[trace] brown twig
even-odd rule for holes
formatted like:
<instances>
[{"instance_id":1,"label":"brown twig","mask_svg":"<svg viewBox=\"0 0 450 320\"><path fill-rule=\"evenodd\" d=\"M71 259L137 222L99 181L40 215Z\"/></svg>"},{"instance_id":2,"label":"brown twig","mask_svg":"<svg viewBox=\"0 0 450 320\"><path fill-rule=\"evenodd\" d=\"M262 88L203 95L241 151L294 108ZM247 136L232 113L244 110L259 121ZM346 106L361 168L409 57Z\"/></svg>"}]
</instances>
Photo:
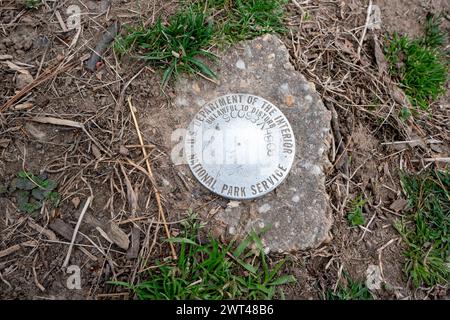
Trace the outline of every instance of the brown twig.
<instances>
[{"instance_id":1,"label":"brown twig","mask_svg":"<svg viewBox=\"0 0 450 320\"><path fill-rule=\"evenodd\" d=\"M32 247L36 246L37 242L33 240L29 240L31 241L22 242L24 243L14 245L4 250L0 251L0 258L2 258L15 252L19 250L23 247L28 246L32 246Z\"/></svg>"},{"instance_id":2,"label":"brown twig","mask_svg":"<svg viewBox=\"0 0 450 320\"><path fill-rule=\"evenodd\" d=\"M146 158L146 164L148 173L152 186L155 196L158 208L159 214L159 219L163 220L164 227L168 241L171 238L166 219L164 211L161 203L161 199L159 190L158 190L150 164L149 160L147 157L147 152L139 127L136 116L135 115L134 108L131 101L131 97L129 95L128 99L128 103L129 107L134 123L139 140L142 147L143 156ZM174 247L172 242L169 242L173 258L177 260L177 255Z\"/></svg>"}]
</instances>

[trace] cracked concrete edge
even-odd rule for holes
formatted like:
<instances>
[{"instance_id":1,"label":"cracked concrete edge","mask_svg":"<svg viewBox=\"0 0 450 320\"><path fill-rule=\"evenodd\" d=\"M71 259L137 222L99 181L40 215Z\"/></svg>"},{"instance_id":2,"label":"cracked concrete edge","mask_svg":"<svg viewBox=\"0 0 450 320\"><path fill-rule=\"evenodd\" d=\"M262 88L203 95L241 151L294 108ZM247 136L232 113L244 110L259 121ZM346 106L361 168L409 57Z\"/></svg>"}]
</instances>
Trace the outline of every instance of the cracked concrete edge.
<instances>
[{"instance_id":1,"label":"cracked concrete edge","mask_svg":"<svg viewBox=\"0 0 450 320\"><path fill-rule=\"evenodd\" d=\"M275 41L279 53L282 52L280 61L285 72L298 79L302 84L302 91L307 93L305 97L310 97L309 105L320 108L313 111L314 116L322 117L321 119L329 119L326 124L328 134L322 142L327 154L318 157L318 159L308 159L315 161L321 174L319 185L319 190L314 190L321 193L324 200L324 211L321 215L321 225L315 228L313 232L309 231L310 236L308 241L293 243L287 240L275 241L266 235L261 238L267 247L267 251L271 250L281 252L286 252L309 249L317 247L324 243L330 242L332 238L331 229L333 223L332 212L329 202L330 198L325 189L326 170L332 167L327 155L332 142L331 123L331 113L324 105L312 82L308 82L304 76L294 68L290 61L290 56L288 50L282 41L276 36L268 35L241 43L225 51L223 61L227 60L230 56L235 54L239 57L239 51L251 51L250 47L261 45L258 41ZM235 207L227 208L215 216L213 227L217 229L218 223L227 229L223 232L228 237L243 238L253 229L259 230L265 227L265 220L254 206L259 202L257 200ZM209 89L211 96L206 97L199 95L200 89L197 82L205 80L193 80L189 78L182 78L177 83L176 90L180 93L177 97L175 104L181 107L189 108L192 112L196 112L208 99L227 93L228 87L220 83L215 87L206 82L203 86ZM237 69L245 70L245 62L239 59L235 65ZM189 101L193 101L196 106L192 107ZM284 112L289 110L285 107L280 109ZM184 172L190 173L186 165ZM225 69L223 73L227 74L229 70ZM261 95L267 100L267 96ZM311 163L306 160L306 164ZM243 79L247 81L248 77ZM191 117L194 114L190 112ZM255 92L247 92L255 94Z\"/></svg>"}]
</instances>

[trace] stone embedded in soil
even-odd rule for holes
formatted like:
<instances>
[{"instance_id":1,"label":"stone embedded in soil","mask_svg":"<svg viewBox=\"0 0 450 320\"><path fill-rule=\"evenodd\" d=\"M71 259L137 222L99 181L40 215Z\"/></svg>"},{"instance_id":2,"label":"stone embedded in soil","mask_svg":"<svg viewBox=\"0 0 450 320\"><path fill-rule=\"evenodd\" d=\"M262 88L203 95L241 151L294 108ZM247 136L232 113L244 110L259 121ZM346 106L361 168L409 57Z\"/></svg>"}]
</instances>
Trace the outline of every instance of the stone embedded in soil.
<instances>
[{"instance_id":1,"label":"stone embedded in soil","mask_svg":"<svg viewBox=\"0 0 450 320\"><path fill-rule=\"evenodd\" d=\"M327 156L331 139L330 126L331 114L324 106L313 86L290 63L288 50L277 36L266 35L255 39L237 44L222 55L215 68L218 78L218 84L199 78L180 78L176 83L175 111L179 117L180 125L185 128L199 109L207 102L221 95L232 93L246 93L260 96L268 100L280 108L290 122L296 137L296 158L287 179L274 191L265 196L252 201L230 202L228 207L214 215L214 234L218 236L217 225L224 225L222 232L227 236L237 236L242 238L253 229L269 228L262 237L267 250L282 252L312 248L330 240L331 214L325 189L325 171L329 164ZM192 177L187 165L182 165L180 170Z\"/></svg>"},{"instance_id":2,"label":"stone embedded in soil","mask_svg":"<svg viewBox=\"0 0 450 320\"><path fill-rule=\"evenodd\" d=\"M19 73L16 78L16 88L19 90L23 89L23 88L29 84L34 80L32 76L28 73Z\"/></svg>"}]
</instances>

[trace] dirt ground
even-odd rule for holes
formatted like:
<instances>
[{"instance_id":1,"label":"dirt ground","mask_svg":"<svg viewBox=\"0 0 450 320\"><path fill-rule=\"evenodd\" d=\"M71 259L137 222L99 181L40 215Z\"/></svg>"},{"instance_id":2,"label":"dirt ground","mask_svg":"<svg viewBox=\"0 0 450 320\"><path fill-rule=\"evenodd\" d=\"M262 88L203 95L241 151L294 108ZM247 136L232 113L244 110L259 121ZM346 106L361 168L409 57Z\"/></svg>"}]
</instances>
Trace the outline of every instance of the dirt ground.
<instances>
[{"instance_id":1,"label":"dirt ground","mask_svg":"<svg viewBox=\"0 0 450 320\"><path fill-rule=\"evenodd\" d=\"M178 233L177 221L184 218L188 209L196 210L205 220L218 208L226 207L227 201L212 195L182 175L170 161L170 132L179 127L172 105L174 95L170 87L162 92L160 73L132 58L119 59L109 48L94 73L85 69L84 63L106 28L115 20L122 25L142 21L150 25L159 16L166 18L178 8L177 1L78 0L64 1L46 1L36 10L25 10L24 1L0 0L0 107L22 89L24 76L27 72L35 79L51 74L46 80L27 92L19 101L0 113L0 186L5 186L24 168L36 174L44 173L57 182L62 201L57 210L44 206L34 219L17 210L16 198L0 194L0 253L5 253L0 259L0 299L128 299L129 293L106 282L112 280L134 282L142 278L152 262L170 255L169 247L160 238L166 236L158 218L155 196L142 169L145 165L127 99L131 97L158 184L173 236ZM400 169L417 172L433 165L440 165L424 158L448 157L450 144L449 93L432 106L432 117L423 112L406 124L398 121L395 110L401 107L383 87L388 81L378 74L374 51L374 34L382 42L384 35L395 31L413 36L421 35L427 12L445 12L444 29L449 30L449 1L374 1L381 9L381 29L368 32L361 50L361 58L357 58L358 43L365 23L368 1L325 1L311 0L288 4L287 24L290 31L282 38L291 52L292 64L314 84L333 115L334 146L329 155L334 167L328 172L327 186L333 210L333 241L317 249L292 254L285 271L295 275L298 283L284 287L288 299L322 299L327 290L332 290L345 281L345 271L354 279L364 280L369 265L380 266L386 287L373 292L378 299L448 298L448 290L442 287L414 289L403 272L403 242L391 224L403 214L393 203L403 197L398 175ZM81 267L81 290L69 290L66 285L69 274L61 267L66 257L71 239L55 221L73 229L86 200L92 194L94 219L81 225L69 263ZM138 252L123 251L117 244L111 244L102 234L112 223L124 233L137 235L132 243L138 248ZM350 227L346 216L351 200L360 194L369 201L363 206L367 224L362 228ZM68 7L75 4L82 10L81 29L67 30ZM73 125L54 125L32 121L36 117L50 117L82 123L85 129ZM133 215L129 203L131 185L137 197L137 209ZM302 19L302 11L307 12L310 19ZM14 70L6 61L12 63L22 71ZM373 103L375 95L381 103Z\"/></svg>"}]
</instances>

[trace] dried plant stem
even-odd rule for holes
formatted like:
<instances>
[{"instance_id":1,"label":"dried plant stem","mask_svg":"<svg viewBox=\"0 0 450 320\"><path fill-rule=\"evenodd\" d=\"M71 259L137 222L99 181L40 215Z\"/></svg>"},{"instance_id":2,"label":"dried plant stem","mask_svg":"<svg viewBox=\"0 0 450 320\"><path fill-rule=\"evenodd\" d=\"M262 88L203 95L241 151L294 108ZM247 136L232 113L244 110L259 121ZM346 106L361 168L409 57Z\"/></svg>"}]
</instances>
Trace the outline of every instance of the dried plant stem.
<instances>
[{"instance_id":1,"label":"dried plant stem","mask_svg":"<svg viewBox=\"0 0 450 320\"><path fill-rule=\"evenodd\" d=\"M71 254L76 237L80 226L84 216L91 202L93 197L91 195L86 201L86 202L81 212L77 223L75 227L70 245L65 259L63 264L63 268L67 267Z\"/></svg>"},{"instance_id":2,"label":"dried plant stem","mask_svg":"<svg viewBox=\"0 0 450 320\"><path fill-rule=\"evenodd\" d=\"M370 18L372 10L372 0L369 0L369 4L368 6L366 20L362 34L360 39L359 44L357 51L357 56L359 60L360 58L360 56L362 47L367 30L368 26L370 22Z\"/></svg>"},{"instance_id":3,"label":"dried plant stem","mask_svg":"<svg viewBox=\"0 0 450 320\"><path fill-rule=\"evenodd\" d=\"M160 193L157 187L147 154L147 149L143 146L145 145L141 134L137 120L135 115L134 108L131 101L131 97L129 95L128 102L129 108L132 116L142 150L144 158L146 158L146 164L149 178L152 184L153 191L154 191L159 213L159 219L162 219L167 237L169 239L171 238L161 201ZM172 242L169 242L173 258L177 259L176 252Z\"/></svg>"}]
</instances>

